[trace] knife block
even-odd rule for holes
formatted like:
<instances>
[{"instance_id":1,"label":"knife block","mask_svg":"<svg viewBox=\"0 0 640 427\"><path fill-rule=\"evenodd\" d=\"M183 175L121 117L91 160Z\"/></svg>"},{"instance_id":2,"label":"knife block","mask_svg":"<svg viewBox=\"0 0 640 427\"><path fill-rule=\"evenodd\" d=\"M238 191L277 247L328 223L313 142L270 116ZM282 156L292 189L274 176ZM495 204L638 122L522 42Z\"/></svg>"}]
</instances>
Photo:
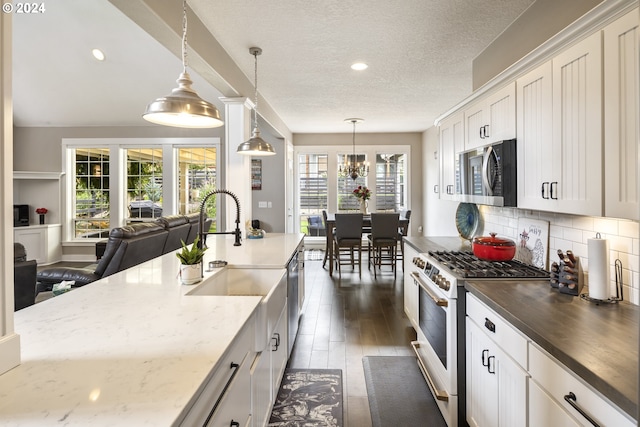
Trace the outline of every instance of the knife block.
<instances>
[{"instance_id":1,"label":"knife block","mask_svg":"<svg viewBox=\"0 0 640 427\"><path fill-rule=\"evenodd\" d=\"M550 283L552 287L558 288L559 292L575 296L579 295L583 287L584 279L583 271L579 257L575 257L575 262L573 267L568 266L564 261L560 261L559 266L559 274L552 275ZM553 282L556 278L557 283Z\"/></svg>"}]
</instances>

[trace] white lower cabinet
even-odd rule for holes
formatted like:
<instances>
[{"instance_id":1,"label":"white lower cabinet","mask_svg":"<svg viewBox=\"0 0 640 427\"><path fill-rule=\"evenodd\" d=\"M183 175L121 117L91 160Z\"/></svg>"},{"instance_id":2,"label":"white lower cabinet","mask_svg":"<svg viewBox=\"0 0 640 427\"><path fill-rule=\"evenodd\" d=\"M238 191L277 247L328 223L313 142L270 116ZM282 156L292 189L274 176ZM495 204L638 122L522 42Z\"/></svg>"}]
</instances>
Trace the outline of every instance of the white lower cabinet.
<instances>
[{"instance_id":1,"label":"white lower cabinet","mask_svg":"<svg viewBox=\"0 0 640 427\"><path fill-rule=\"evenodd\" d=\"M275 401L282 377L287 364L288 358L287 352L288 346L287 317L287 307L285 306L277 323L271 340L271 347L270 351L271 355L271 374L272 394L271 404L275 403Z\"/></svg>"},{"instance_id":2,"label":"white lower cabinet","mask_svg":"<svg viewBox=\"0 0 640 427\"><path fill-rule=\"evenodd\" d=\"M251 320L242 330L216 368L212 377L180 423L180 425L187 426L227 427L231 426L244 427L251 425L251 395L251 374L250 369L256 355L251 349L254 341L253 324Z\"/></svg>"},{"instance_id":3,"label":"white lower cabinet","mask_svg":"<svg viewBox=\"0 0 640 427\"><path fill-rule=\"evenodd\" d=\"M530 341L529 346L529 371L531 375L529 382L530 395L529 400L529 426L533 427L554 426L592 426L629 427L637 425L634 421L609 402L591 387L536 345Z\"/></svg>"},{"instance_id":4,"label":"white lower cabinet","mask_svg":"<svg viewBox=\"0 0 640 427\"><path fill-rule=\"evenodd\" d=\"M48 224L46 225L35 225L27 227L14 227L14 242L23 244L27 253L27 259L33 259L37 261L38 265L45 265L54 263L60 261L62 257L61 234L61 224Z\"/></svg>"},{"instance_id":5,"label":"white lower cabinet","mask_svg":"<svg viewBox=\"0 0 640 427\"><path fill-rule=\"evenodd\" d=\"M251 370L252 390L251 388L253 410L252 415L253 427L262 427L267 425L270 416L271 410L275 402L280 383L287 363L288 336L287 329L287 305L285 305L274 328L268 345L263 351L257 354L255 361Z\"/></svg>"},{"instance_id":6,"label":"white lower cabinet","mask_svg":"<svg viewBox=\"0 0 640 427\"><path fill-rule=\"evenodd\" d=\"M473 427L527 426L532 427L573 427L577 426L628 427L637 425L634 420L527 337L473 295L467 292L466 344L467 348L466 372L467 422Z\"/></svg>"},{"instance_id":7,"label":"white lower cabinet","mask_svg":"<svg viewBox=\"0 0 640 427\"><path fill-rule=\"evenodd\" d=\"M413 264L413 258L418 256L418 252L409 245L405 243L404 265L403 268L405 273L403 278L404 288L404 310L412 325L415 329L419 328L418 321L418 298L419 300L418 286L417 282L413 279L411 272L415 272L417 268Z\"/></svg>"},{"instance_id":8,"label":"white lower cabinet","mask_svg":"<svg viewBox=\"0 0 640 427\"><path fill-rule=\"evenodd\" d=\"M524 345L524 362L526 366L526 340L515 330L473 296L467 294L466 342L467 346L467 379L466 388L467 422L473 427L514 427L527 425L527 371L514 358L521 354Z\"/></svg>"}]
</instances>

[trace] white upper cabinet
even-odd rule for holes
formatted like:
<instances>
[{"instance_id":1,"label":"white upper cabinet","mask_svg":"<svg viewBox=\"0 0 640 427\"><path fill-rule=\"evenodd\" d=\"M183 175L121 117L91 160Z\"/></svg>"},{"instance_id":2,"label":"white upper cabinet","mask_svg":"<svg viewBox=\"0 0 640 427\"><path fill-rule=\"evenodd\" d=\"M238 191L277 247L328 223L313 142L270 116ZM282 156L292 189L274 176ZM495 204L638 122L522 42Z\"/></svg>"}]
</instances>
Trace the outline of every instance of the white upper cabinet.
<instances>
[{"instance_id":1,"label":"white upper cabinet","mask_svg":"<svg viewBox=\"0 0 640 427\"><path fill-rule=\"evenodd\" d=\"M464 112L465 122L465 151L487 145L494 142L508 139L512 139L516 137L515 95L515 81L504 87L483 97L466 108Z\"/></svg>"},{"instance_id":2,"label":"white upper cabinet","mask_svg":"<svg viewBox=\"0 0 640 427\"><path fill-rule=\"evenodd\" d=\"M606 27L603 32L604 36L604 128L605 148L604 152L605 164L605 216L632 219L637 220L639 211L638 194L638 130L637 126L638 114L638 80L639 76L638 63L638 36L638 10L636 9Z\"/></svg>"},{"instance_id":3,"label":"white upper cabinet","mask_svg":"<svg viewBox=\"0 0 640 427\"><path fill-rule=\"evenodd\" d=\"M546 156L559 156L560 166L553 181L549 183L549 198L557 201L557 211L564 213L597 216L602 216L602 178L603 172L602 145L602 36L599 31L569 48L552 59L553 102L553 148Z\"/></svg>"},{"instance_id":4,"label":"white upper cabinet","mask_svg":"<svg viewBox=\"0 0 640 427\"><path fill-rule=\"evenodd\" d=\"M442 121L440 128L440 198L446 200L454 200L456 194L460 194L459 155L464 149L464 117L462 112L459 112Z\"/></svg>"},{"instance_id":5,"label":"white upper cabinet","mask_svg":"<svg viewBox=\"0 0 640 427\"><path fill-rule=\"evenodd\" d=\"M546 209L552 209L557 207L557 202L551 199L549 193L550 183L556 181L555 174L559 167L559 157L553 155L552 132L552 66L550 61L538 67L517 80L516 84L517 90L517 151L518 207L528 209L540 209L544 203Z\"/></svg>"}]
</instances>

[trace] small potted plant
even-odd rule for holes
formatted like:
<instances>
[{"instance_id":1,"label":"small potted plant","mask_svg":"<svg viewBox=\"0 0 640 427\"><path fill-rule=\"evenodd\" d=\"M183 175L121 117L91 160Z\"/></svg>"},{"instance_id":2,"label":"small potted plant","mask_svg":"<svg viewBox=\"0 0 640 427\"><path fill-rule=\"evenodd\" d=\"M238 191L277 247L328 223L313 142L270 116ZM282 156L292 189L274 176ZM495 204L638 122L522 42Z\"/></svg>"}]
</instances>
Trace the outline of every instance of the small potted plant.
<instances>
[{"instance_id":1,"label":"small potted plant","mask_svg":"<svg viewBox=\"0 0 640 427\"><path fill-rule=\"evenodd\" d=\"M181 263L180 269L180 273L181 282L186 285L194 284L201 280L202 276L202 262L204 254L207 248L205 247L200 248L198 244L199 242L199 236L197 236L190 248L181 240L182 244L182 249L178 252L176 254Z\"/></svg>"}]
</instances>

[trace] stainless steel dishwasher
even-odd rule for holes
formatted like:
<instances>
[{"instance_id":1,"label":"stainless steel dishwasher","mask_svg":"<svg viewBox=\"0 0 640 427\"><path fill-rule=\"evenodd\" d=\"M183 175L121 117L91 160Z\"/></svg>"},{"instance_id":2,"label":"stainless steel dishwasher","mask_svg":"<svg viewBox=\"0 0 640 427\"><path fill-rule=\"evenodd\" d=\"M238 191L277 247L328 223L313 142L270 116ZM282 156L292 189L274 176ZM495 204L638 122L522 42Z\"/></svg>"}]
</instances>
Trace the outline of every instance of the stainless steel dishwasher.
<instances>
[{"instance_id":1,"label":"stainless steel dishwasher","mask_svg":"<svg viewBox=\"0 0 640 427\"><path fill-rule=\"evenodd\" d=\"M287 285L288 291L287 295L288 311L288 356L290 356L298 332L300 309L299 305L300 289L300 285L303 281L299 274L303 274L304 252L304 248L301 244L287 264Z\"/></svg>"}]
</instances>

